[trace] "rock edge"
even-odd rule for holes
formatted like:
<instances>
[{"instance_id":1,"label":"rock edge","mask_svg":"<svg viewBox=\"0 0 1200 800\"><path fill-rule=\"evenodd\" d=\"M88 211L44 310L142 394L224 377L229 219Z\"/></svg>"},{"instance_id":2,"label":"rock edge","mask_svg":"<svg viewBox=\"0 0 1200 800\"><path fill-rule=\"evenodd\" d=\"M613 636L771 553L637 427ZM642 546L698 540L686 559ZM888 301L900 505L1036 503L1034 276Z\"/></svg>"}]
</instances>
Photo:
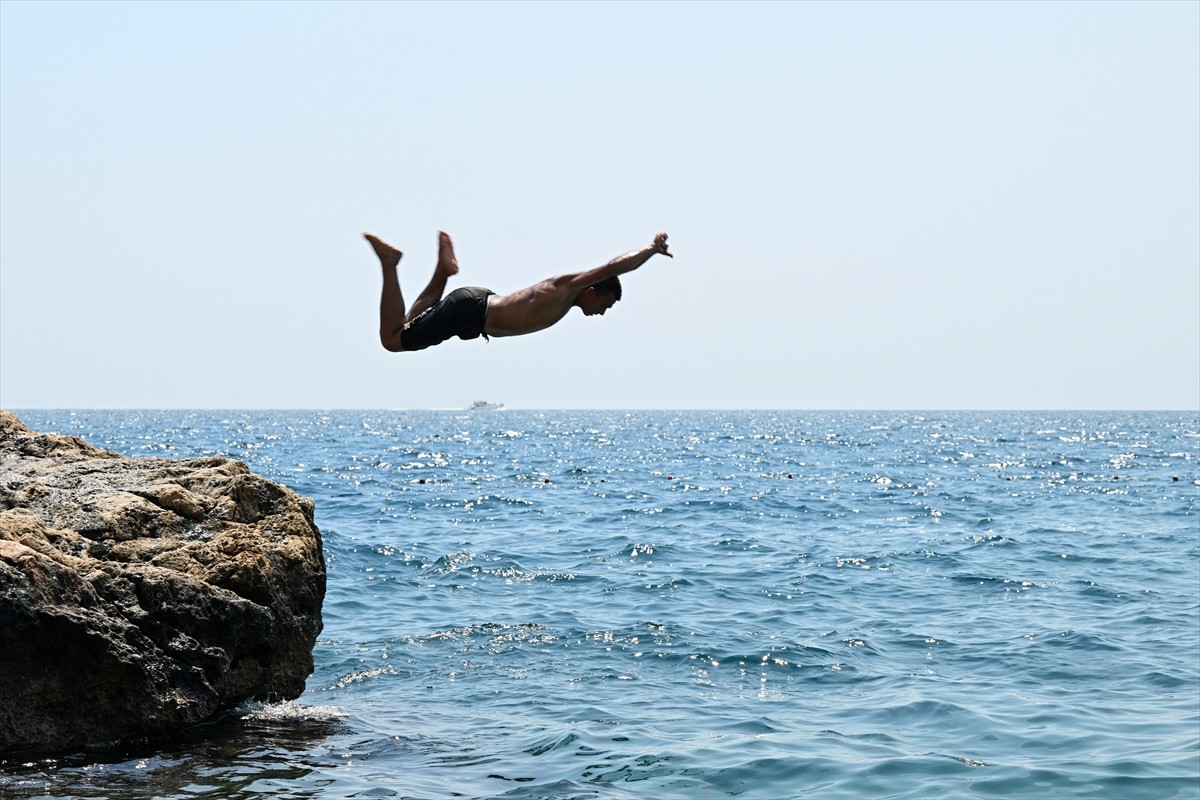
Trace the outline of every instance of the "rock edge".
<instances>
[{"instance_id":1,"label":"rock edge","mask_svg":"<svg viewBox=\"0 0 1200 800\"><path fill-rule=\"evenodd\" d=\"M86 745L167 736L250 700L278 701L298 697L313 669L312 649L320 630L326 575L320 532L315 525L313 501L250 471L243 462L219 457L184 460L127 457L91 446L77 437L34 433L9 412L0 409L0 751L64 751Z\"/></svg>"}]
</instances>

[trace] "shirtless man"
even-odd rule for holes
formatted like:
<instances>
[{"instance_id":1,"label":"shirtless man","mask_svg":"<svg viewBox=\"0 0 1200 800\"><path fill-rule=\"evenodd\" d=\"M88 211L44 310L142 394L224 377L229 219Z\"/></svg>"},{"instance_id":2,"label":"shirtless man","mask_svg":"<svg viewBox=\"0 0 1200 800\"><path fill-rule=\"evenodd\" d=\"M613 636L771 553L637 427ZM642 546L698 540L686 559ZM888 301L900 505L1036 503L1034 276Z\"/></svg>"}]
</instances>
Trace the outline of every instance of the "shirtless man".
<instances>
[{"instance_id":1,"label":"shirtless man","mask_svg":"<svg viewBox=\"0 0 1200 800\"><path fill-rule=\"evenodd\" d=\"M523 335L548 328L563 318L572 307L578 306L585 315L602 315L621 298L621 285L617 276L635 270L656 253L674 257L668 250L666 233L657 234L652 244L613 259L605 265L581 272L559 275L504 296L480 287L461 287L443 298L447 280L459 271L451 239L445 232L439 232L439 259L430 282L407 311L398 280L397 268L402 252L369 232L364 234L380 261L383 271L383 286L380 307L380 339L384 348L392 352L416 351L441 343L454 336L465 340L479 337Z\"/></svg>"}]
</instances>

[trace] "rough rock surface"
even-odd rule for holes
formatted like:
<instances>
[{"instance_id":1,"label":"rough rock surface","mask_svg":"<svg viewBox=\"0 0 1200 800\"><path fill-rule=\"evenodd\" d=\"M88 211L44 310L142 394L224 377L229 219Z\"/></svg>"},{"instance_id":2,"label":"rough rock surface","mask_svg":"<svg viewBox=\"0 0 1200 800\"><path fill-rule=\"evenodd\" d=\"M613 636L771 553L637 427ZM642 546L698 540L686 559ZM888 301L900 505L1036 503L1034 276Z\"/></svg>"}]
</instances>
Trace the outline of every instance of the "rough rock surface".
<instances>
[{"instance_id":1,"label":"rough rock surface","mask_svg":"<svg viewBox=\"0 0 1200 800\"><path fill-rule=\"evenodd\" d=\"M76 437L34 434L11 413L0 409L0 751L63 750L89 744L167 735L249 700L280 700L298 697L313 666L312 649L320 629L326 572L312 501L251 472L242 462L223 458L192 459L130 458L92 447Z\"/></svg>"}]
</instances>

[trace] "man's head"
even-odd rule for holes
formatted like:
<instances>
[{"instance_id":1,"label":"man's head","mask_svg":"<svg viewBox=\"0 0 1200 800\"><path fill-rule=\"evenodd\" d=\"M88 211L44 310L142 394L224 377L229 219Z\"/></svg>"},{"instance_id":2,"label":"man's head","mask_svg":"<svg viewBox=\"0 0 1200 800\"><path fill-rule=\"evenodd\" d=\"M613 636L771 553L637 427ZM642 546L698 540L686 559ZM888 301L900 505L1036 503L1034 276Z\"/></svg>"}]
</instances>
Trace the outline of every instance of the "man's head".
<instances>
[{"instance_id":1,"label":"man's head","mask_svg":"<svg viewBox=\"0 0 1200 800\"><path fill-rule=\"evenodd\" d=\"M587 288L578 296L577 303L585 315L602 315L620 299L623 291L618 276L612 276Z\"/></svg>"}]
</instances>

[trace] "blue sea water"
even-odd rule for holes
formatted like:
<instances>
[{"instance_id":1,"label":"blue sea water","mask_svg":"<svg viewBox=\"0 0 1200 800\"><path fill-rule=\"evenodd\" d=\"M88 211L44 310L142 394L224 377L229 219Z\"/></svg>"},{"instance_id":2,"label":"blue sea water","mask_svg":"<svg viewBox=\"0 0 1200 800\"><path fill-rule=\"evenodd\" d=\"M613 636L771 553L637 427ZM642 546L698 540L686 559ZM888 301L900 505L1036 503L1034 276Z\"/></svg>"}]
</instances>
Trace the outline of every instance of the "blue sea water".
<instances>
[{"instance_id":1,"label":"blue sea water","mask_svg":"<svg viewBox=\"0 0 1200 800\"><path fill-rule=\"evenodd\" d=\"M24 411L18 415L35 430L71 434L131 456L227 455L315 500L329 570L324 622L307 691L293 703L248 707L167 743L0 764L0 795L16 798L729 798L1200 798L1200 419L1196 413L330 411Z\"/></svg>"}]
</instances>

